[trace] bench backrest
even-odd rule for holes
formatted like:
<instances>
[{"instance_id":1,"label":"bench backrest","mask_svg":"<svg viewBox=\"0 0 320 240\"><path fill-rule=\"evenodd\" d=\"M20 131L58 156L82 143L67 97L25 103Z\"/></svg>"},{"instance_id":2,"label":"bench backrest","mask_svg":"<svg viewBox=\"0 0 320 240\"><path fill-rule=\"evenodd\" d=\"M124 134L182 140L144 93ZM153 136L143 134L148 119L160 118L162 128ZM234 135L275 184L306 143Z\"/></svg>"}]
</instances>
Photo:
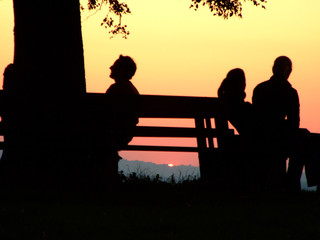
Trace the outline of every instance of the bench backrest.
<instances>
[{"instance_id":1,"label":"bench backrest","mask_svg":"<svg viewBox=\"0 0 320 240\"><path fill-rule=\"evenodd\" d=\"M199 97L170 96L148 95L141 95L138 102L139 106L139 118L153 118L185 119L193 119L196 127L170 127L156 126L152 127L148 126L137 126L134 135L135 137L154 138L168 137L179 138L195 138L197 142L197 147L191 147L157 146L137 145L129 145L121 150L142 151L167 151L190 152L200 152L207 149L214 149L223 147L223 139L225 136L233 134L233 130L228 128L228 124L227 120L223 119L220 105L217 98ZM115 101L111 99L108 100L104 94L90 93L87 94L89 105L92 105L99 102L108 102ZM121 99L124 101L131 101L126 99Z\"/></svg>"},{"instance_id":2,"label":"bench backrest","mask_svg":"<svg viewBox=\"0 0 320 240\"><path fill-rule=\"evenodd\" d=\"M141 95L135 103L139 105L138 111L139 113L139 118L150 118L189 119L193 119L194 123L194 127L170 127L156 126L152 127L148 126L137 126L134 133L134 137L155 138L169 137L172 138L195 138L198 145L193 147L185 146L162 146L134 145L130 144L121 150L136 151L163 151L186 152L195 152L199 154L199 160L201 163L201 153L209 149L211 150L223 148L223 140L225 136L234 135L233 130L228 128L228 122L222 116L222 110L217 98L201 97L167 96L145 95ZM84 102L86 104L85 111L90 111L93 118L98 118L104 114L107 119L111 109L117 108L117 104L125 107L126 103L130 103L131 99L109 97L102 93L87 93ZM84 126L83 132L88 131L88 127ZM3 126L0 125L0 130L3 135ZM96 124L106 124L98 120ZM0 145L0 149L3 149L3 141ZM99 129L99 125L97 127L93 129Z\"/></svg>"}]
</instances>

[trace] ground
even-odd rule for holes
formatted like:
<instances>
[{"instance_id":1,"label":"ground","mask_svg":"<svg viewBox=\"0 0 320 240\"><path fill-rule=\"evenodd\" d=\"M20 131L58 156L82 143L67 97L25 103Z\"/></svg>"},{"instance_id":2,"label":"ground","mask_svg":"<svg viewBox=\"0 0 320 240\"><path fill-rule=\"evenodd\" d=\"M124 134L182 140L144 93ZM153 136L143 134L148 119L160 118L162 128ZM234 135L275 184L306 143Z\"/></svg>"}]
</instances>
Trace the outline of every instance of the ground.
<instances>
[{"instance_id":1,"label":"ground","mask_svg":"<svg viewBox=\"0 0 320 240\"><path fill-rule=\"evenodd\" d=\"M114 239L203 239L209 238L222 240L227 239L257 239L262 240L279 239L284 240L299 239L320 239L320 203L320 197L317 193L304 192L300 195L275 195L259 194L251 195L205 192L195 188L190 191L179 187L166 186L153 191L147 188L133 188L111 193L104 193L89 197L82 195L73 195L59 200L35 198L27 200L14 199L10 201L0 200L0 239L106 239L110 237Z\"/></svg>"}]
</instances>

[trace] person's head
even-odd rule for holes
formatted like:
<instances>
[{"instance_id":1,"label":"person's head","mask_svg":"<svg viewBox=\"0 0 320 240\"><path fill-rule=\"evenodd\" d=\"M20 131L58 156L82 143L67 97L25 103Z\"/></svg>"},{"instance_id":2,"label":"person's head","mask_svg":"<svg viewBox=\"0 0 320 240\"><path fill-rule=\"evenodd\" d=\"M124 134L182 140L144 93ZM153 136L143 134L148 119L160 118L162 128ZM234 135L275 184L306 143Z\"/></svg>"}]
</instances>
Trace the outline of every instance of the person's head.
<instances>
[{"instance_id":1,"label":"person's head","mask_svg":"<svg viewBox=\"0 0 320 240\"><path fill-rule=\"evenodd\" d=\"M119 57L110 68L111 72L110 74L110 78L114 79L117 82L125 81L129 81L134 75L136 71L136 65L132 58L128 56L124 56L120 55Z\"/></svg>"},{"instance_id":2,"label":"person's head","mask_svg":"<svg viewBox=\"0 0 320 240\"><path fill-rule=\"evenodd\" d=\"M225 94L237 96L245 98L245 93L246 83L245 74L243 70L239 68L236 68L229 71L226 77L221 84L221 85L218 90L218 96L220 97Z\"/></svg>"},{"instance_id":3,"label":"person's head","mask_svg":"<svg viewBox=\"0 0 320 240\"><path fill-rule=\"evenodd\" d=\"M235 68L235 69L230 70L227 75L227 77L229 80L230 78L233 85L232 87L236 88L243 91L245 90L246 84L245 74L243 70L239 68Z\"/></svg>"},{"instance_id":4,"label":"person's head","mask_svg":"<svg viewBox=\"0 0 320 240\"><path fill-rule=\"evenodd\" d=\"M292 69L292 63L290 59L288 57L284 56L281 56L275 59L274 64L272 70L274 75L279 76L283 78L288 79L291 73Z\"/></svg>"}]
</instances>

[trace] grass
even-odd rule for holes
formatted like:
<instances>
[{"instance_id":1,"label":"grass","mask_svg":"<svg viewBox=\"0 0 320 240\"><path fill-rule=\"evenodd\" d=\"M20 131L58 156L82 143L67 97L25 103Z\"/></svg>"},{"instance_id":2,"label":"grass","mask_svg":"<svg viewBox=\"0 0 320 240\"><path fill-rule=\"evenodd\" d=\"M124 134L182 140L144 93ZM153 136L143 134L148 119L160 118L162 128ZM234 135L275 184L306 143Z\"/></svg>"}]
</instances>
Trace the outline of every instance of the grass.
<instances>
[{"instance_id":1,"label":"grass","mask_svg":"<svg viewBox=\"0 0 320 240\"><path fill-rule=\"evenodd\" d=\"M74 199L69 199L61 201L44 201L37 199L30 201L24 201L17 199L13 201L0 201L0 239L125 239L216 239L220 240L229 239L279 239L283 240L296 239L320 239L320 196L314 192L304 192L299 196L277 195L251 195L219 193L204 191L198 179L169 182L161 181L158 177L138 176L133 174L122 180L121 190L98 195L94 198L86 198L80 199L79 195L73 195Z\"/></svg>"}]
</instances>

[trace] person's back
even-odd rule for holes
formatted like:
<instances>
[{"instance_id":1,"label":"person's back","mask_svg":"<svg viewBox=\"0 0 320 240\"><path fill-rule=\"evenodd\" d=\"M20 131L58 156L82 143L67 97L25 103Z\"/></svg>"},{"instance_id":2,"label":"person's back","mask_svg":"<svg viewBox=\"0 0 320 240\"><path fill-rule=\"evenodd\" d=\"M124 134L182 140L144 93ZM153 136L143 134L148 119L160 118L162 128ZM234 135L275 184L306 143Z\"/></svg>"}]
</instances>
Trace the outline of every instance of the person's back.
<instances>
[{"instance_id":1,"label":"person's back","mask_svg":"<svg viewBox=\"0 0 320 240\"><path fill-rule=\"evenodd\" d=\"M258 123L260 127L268 132L282 131L293 131L299 128L299 98L297 92L286 79L279 76L273 75L271 79L259 84L254 90L253 95L252 103L259 120Z\"/></svg>"},{"instance_id":2,"label":"person's back","mask_svg":"<svg viewBox=\"0 0 320 240\"><path fill-rule=\"evenodd\" d=\"M133 132L135 127L138 123L138 101L137 96L139 96L139 92L135 87L130 80L134 75L136 70L136 66L133 60L129 57L120 55L119 59L110 67L111 71L110 77L114 79L115 83L110 86L106 91L106 95L110 96L116 99L112 106L112 116L111 123L113 126L114 131L113 136L115 147L120 148L128 144L132 140L133 136Z\"/></svg>"}]
</instances>

